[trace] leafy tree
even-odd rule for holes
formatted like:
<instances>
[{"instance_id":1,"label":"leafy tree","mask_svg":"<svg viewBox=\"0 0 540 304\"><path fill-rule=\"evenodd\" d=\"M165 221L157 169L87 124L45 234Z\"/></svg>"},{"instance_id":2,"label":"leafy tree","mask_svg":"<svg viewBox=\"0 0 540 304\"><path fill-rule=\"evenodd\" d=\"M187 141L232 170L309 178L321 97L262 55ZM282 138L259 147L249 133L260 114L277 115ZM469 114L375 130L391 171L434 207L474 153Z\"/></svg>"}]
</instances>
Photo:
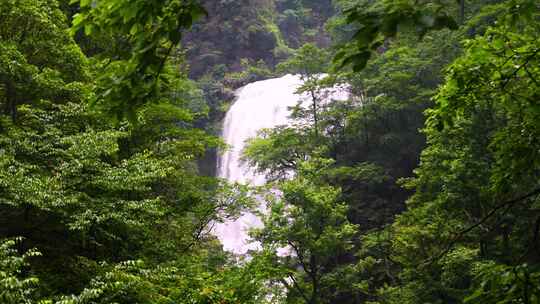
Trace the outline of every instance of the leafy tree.
<instances>
[{"instance_id":1,"label":"leafy tree","mask_svg":"<svg viewBox=\"0 0 540 304\"><path fill-rule=\"evenodd\" d=\"M339 190L321 183L317 176L328 162L324 160L314 160L314 161L302 163L294 179L283 182L279 188L282 192L275 202L271 202L269 214L263 218L264 227L255 233L256 239L261 242L263 249L262 254L276 276L270 278L280 282L286 287L288 302L293 303L300 301L304 303L328 303L336 281L340 280L336 275L337 257L351 249L351 243L356 231L356 226L349 223L346 216L347 206L338 201ZM278 254L279 249L287 253Z\"/></svg>"},{"instance_id":2,"label":"leafy tree","mask_svg":"<svg viewBox=\"0 0 540 304\"><path fill-rule=\"evenodd\" d=\"M503 269L516 269L526 259L534 265L536 260L530 257L534 248L535 206L534 144L526 144L517 133L519 128L528 134L535 134L532 111L527 114L527 106L536 94L535 48L531 42L538 33L529 13L537 11L531 2L525 1L516 6L512 3L472 4L466 10L472 17L458 32L426 30L421 41L405 31L383 46L361 73L340 72L332 78L349 83L355 97L346 102L332 102L319 112L321 133L318 143L319 149L308 149L314 146L305 130L294 126L263 131L262 138L252 140L246 151L247 158L272 177L282 178L295 174L301 161L319 154L335 159L335 164L321 171L319 177L327 183L342 188L340 199L349 205L348 218L366 233L355 242L359 250L356 257L340 257L338 264L345 265L354 260L357 290L349 292L358 296L348 301L377 301L386 303L461 302L479 286L477 302L496 293L496 288L486 288L482 281L509 290L514 286L523 300L523 291L533 295L530 282L534 282L536 268L529 265L503 283L487 276L490 261L496 259ZM418 162L419 153L424 146L424 136L417 131L425 124L422 111L432 105L430 98L437 94L437 86L444 81L440 71L460 54L459 39L476 33L485 36L467 42L465 55L451 66L449 79L437 96L435 110L427 110L428 120L426 131L429 147L424 151L418 179L406 180L407 189L400 189L396 182L411 175ZM416 191L409 203L409 211L400 216L391 227L383 227L394 220L395 214L404 210L404 202L412 190ZM524 151L529 167L522 166L515 156ZM519 276L531 278L529 283L517 284ZM498 26L488 28L500 16ZM514 219L520 219L520 224L510 224ZM520 93L511 90L512 82ZM498 42L498 47L491 46L490 42ZM458 12L449 7L449 14ZM509 171L508 165L517 166Z\"/></svg>"},{"instance_id":3,"label":"leafy tree","mask_svg":"<svg viewBox=\"0 0 540 304\"><path fill-rule=\"evenodd\" d=\"M66 18L59 9L56 1L40 1L2 0L0 4L0 96L3 108L3 113L10 116L14 122L18 117L17 106L27 104L40 98L57 98L59 103L69 101L81 88L77 83L83 80L88 76L85 72L85 59L82 53L67 33Z\"/></svg>"},{"instance_id":4,"label":"leafy tree","mask_svg":"<svg viewBox=\"0 0 540 304\"><path fill-rule=\"evenodd\" d=\"M250 274L247 270L232 266L221 268L218 273L203 265L209 262L209 257L203 251L199 256L189 257L176 265L160 266L150 268L141 261L128 261L112 266L107 266L108 270L102 275L97 276L80 294L62 297L56 304L109 303L182 303L205 304L217 304L258 303L258 282L249 278Z\"/></svg>"},{"instance_id":5,"label":"leafy tree","mask_svg":"<svg viewBox=\"0 0 540 304\"><path fill-rule=\"evenodd\" d=\"M329 97L333 90L331 81L325 78L323 73L329 69L328 59L328 52L317 47L313 44L306 44L297 50L294 56L278 65L277 69L281 71L298 74L302 83L295 93L298 97L298 103L292 110L291 119L293 123L289 126L279 126L273 129L261 130L256 138L250 140L244 152L244 160L261 172L267 174L270 179L282 179L288 177L292 171L296 170L299 163L307 160L310 156L321 152L325 149L324 144L323 127L321 123L321 116L326 107ZM307 102L308 106L303 105Z\"/></svg>"},{"instance_id":6,"label":"leafy tree","mask_svg":"<svg viewBox=\"0 0 540 304\"><path fill-rule=\"evenodd\" d=\"M305 139L311 136L301 129L286 126L283 126L272 129L265 129L260 131L257 137L248 140L244 153L243 159L260 172L265 174L269 180L277 180L287 178L291 173L298 168L300 162L307 161L313 150L311 142Z\"/></svg>"},{"instance_id":7,"label":"leafy tree","mask_svg":"<svg viewBox=\"0 0 540 304\"><path fill-rule=\"evenodd\" d=\"M406 185L417 190L409 201L409 210L400 216L393 226L391 257L401 268L399 285L387 289L383 296L384 302L414 303L437 300L448 302L536 302L538 291L533 287L537 276L538 254L533 252L538 243L535 230L538 187L537 178L538 169L535 162L536 144L527 139L537 133L536 112L531 100L538 92L537 47L534 42L538 36L538 24L530 19L537 15L536 4L524 0L517 9L513 3L502 3L494 12L511 11L518 15L500 13L499 22L487 30L485 34L467 42L465 53L448 68L446 82L437 95L435 107L427 111L428 118L425 131L428 138L428 147L424 150L416 178L407 181ZM523 14L522 4L530 14Z\"/></svg>"},{"instance_id":8,"label":"leafy tree","mask_svg":"<svg viewBox=\"0 0 540 304\"><path fill-rule=\"evenodd\" d=\"M325 92L322 80L323 76L322 73L326 72L328 68L328 59L329 55L325 50L318 48L313 44L308 43L304 45L296 51L295 55L286 61L281 63L277 68L280 70L299 74L302 81L302 85L298 89L296 93L300 95L304 94L308 94L308 98L310 105L308 110L303 108L302 104L303 100L299 100L298 106L293 110L292 118L300 118L308 121L313 131L313 136L316 141L319 137L320 129L319 117L322 105L328 92Z\"/></svg>"},{"instance_id":9,"label":"leafy tree","mask_svg":"<svg viewBox=\"0 0 540 304\"><path fill-rule=\"evenodd\" d=\"M151 101L155 101L156 94L160 92L163 79L162 74L166 61L181 40L183 30L189 28L195 21L206 13L198 1L192 0L187 1L179 0L134 2L122 0L116 0L112 2L94 2L87 0L75 0L71 3L79 3L82 12L74 15L72 32L83 30L86 35L117 35L126 39L127 46L122 52L118 52L100 64L102 68L98 82L95 100L117 117L122 118L127 115L133 121L135 117L135 112L143 105Z\"/></svg>"},{"instance_id":10,"label":"leafy tree","mask_svg":"<svg viewBox=\"0 0 540 304\"><path fill-rule=\"evenodd\" d=\"M355 31L350 40L342 46L340 51L335 56L334 61L342 67L351 65L354 71L358 72L365 68L368 61L371 57L389 38L394 38L404 28L409 28L416 31L421 37L430 31L444 28L457 29L457 23L452 15L452 6L456 5L455 1L440 0L434 1L429 0L420 2L414 1L384 1L377 1L372 5L366 1L354 2L348 6L345 12L347 23L355 25Z\"/></svg>"},{"instance_id":11,"label":"leafy tree","mask_svg":"<svg viewBox=\"0 0 540 304\"><path fill-rule=\"evenodd\" d=\"M133 303L137 301L154 303L160 299L160 285L166 286L168 276L174 276L182 260L205 251L220 252L208 230L209 224L236 211L243 202L238 192L212 178L199 175L195 162L210 147L217 147L221 141L194 126L197 118L206 115L201 92L170 62L164 62L160 74L159 92L152 96L160 103L139 105L135 121L112 123L103 112L87 103L94 96L97 83L92 80L102 71L98 58L88 60L68 33L67 20L55 1L0 1L3 28L0 32L0 103L5 110L0 117L0 237L25 237L18 247L24 252L29 248L38 248L42 255L28 260L29 273L41 280L36 289L36 299L30 292L20 291L34 281L15 280L13 273L18 271L14 251L5 246L0 263L7 263L6 280L15 284L6 297L24 297L27 302L48 298L47 303L58 301L85 303L92 301ZM227 263L227 258L222 258L206 269L202 265L208 261L194 259L193 276L211 281L212 274ZM107 23L106 12L91 11L86 16ZM237 288L217 286L212 293L216 303L221 290ZM127 269L130 264L140 261L146 266ZM192 294L202 299L203 287ZM171 286L171 293L188 292ZM151 268L167 269L149 274ZM240 273L231 269L231 278ZM113 8L97 6L96 10Z\"/></svg>"},{"instance_id":12,"label":"leafy tree","mask_svg":"<svg viewBox=\"0 0 540 304\"><path fill-rule=\"evenodd\" d=\"M333 12L330 1L291 1L261 2L262 14L249 5L251 1L210 3L212 11L223 8L223 33L246 33L223 49L261 40L254 53L247 50L242 57L264 61L243 61L243 73L225 65L200 69L213 72L199 85L188 79L188 69L179 43L184 30L205 13L198 1L108 1L0 0L0 302L5 303L73 304L88 303L537 303L540 298L540 226L539 205L540 113L538 106L540 68L538 1L531 0L493 1L372 1L338 0L334 7L340 10L327 27L338 47L334 68L329 64L330 51L306 43L278 67L281 71L299 74L304 83L297 93L305 96L293 110L293 124L265 130L246 147L245 160L269 176L269 212L263 215L265 226L252 232L263 248L247 260L223 252L217 238L210 233L212 224L235 216L253 204L246 188L200 174L198 166L208 150L222 147L221 141L200 127L219 118L221 99L233 98L223 84L237 85L274 74L267 65L289 52L286 42L313 40L321 21ZM345 83L352 96L346 101L327 100L329 88ZM204 59L229 55L212 53L205 42L192 50L205 50ZM298 29L313 29L294 39L280 34L290 35ZM240 12L251 16L242 22ZM260 55L271 48L274 54Z\"/></svg>"}]
</instances>

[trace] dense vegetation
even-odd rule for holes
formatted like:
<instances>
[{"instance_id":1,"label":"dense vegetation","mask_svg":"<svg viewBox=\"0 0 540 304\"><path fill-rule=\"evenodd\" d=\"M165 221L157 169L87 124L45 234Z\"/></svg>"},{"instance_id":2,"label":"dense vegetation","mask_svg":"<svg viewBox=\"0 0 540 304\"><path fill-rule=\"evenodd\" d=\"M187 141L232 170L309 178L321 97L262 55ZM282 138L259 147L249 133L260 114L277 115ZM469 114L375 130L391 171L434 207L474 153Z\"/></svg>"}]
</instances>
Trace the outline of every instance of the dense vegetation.
<instances>
[{"instance_id":1,"label":"dense vegetation","mask_svg":"<svg viewBox=\"0 0 540 304\"><path fill-rule=\"evenodd\" d=\"M180 0L136 1L0 0L0 303L93 303L309 303L540 303L540 4L534 0L431 0L413 1L373 0L226 0L212 1ZM293 124L260 131L244 152L244 159L268 177L268 184L258 190L231 184L210 175L215 151L226 148L215 134L234 87L286 73L300 74L305 84L298 90L311 97L292 111ZM268 202L268 212L261 215L266 226L251 232L263 247L246 258L224 252L211 230L213 223L235 217L255 204L251 195L254 191ZM325 101L327 91L343 83L352 93L348 101Z\"/></svg>"}]
</instances>

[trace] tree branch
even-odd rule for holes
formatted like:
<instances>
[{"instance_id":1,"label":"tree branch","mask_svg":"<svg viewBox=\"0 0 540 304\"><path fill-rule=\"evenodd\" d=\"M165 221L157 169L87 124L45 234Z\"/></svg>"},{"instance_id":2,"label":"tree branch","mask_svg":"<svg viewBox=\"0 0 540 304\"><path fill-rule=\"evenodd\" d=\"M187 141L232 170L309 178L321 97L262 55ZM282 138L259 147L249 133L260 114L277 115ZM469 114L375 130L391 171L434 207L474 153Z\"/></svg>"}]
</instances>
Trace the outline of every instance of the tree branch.
<instances>
[{"instance_id":1,"label":"tree branch","mask_svg":"<svg viewBox=\"0 0 540 304\"><path fill-rule=\"evenodd\" d=\"M540 48L536 50L532 53L532 54L528 56L525 59L524 63L522 64L516 69L514 71L511 75L508 76L502 86L503 89L507 86L509 82L513 79L522 68L526 67L526 66L532 58L533 58L540 52Z\"/></svg>"},{"instance_id":2,"label":"tree branch","mask_svg":"<svg viewBox=\"0 0 540 304\"><path fill-rule=\"evenodd\" d=\"M299 285L293 275L289 273L288 276L291 280L293 283L293 285L301 296L306 302L307 303L309 303L309 299L302 288Z\"/></svg>"},{"instance_id":3,"label":"tree branch","mask_svg":"<svg viewBox=\"0 0 540 304\"><path fill-rule=\"evenodd\" d=\"M456 243L462 239L466 234L483 224L493 216L500 210L506 207L509 208L521 201L536 195L540 195L540 187L530 192L517 198L504 202L498 205L494 208L486 215L477 222L470 226L464 229L458 233L456 235L450 242L442 252L435 257L424 262L423 265L427 264L430 265L444 256L454 247Z\"/></svg>"}]
</instances>

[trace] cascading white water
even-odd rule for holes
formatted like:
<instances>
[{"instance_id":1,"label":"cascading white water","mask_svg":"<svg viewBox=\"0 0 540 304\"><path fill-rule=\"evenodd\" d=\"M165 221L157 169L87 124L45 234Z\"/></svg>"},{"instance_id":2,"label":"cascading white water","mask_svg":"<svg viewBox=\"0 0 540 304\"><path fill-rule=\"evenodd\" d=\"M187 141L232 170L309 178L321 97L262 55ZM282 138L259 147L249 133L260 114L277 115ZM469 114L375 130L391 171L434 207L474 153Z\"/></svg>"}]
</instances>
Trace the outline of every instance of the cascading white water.
<instances>
[{"instance_id":1,"label":"cascading white water","mask_svg":"<svg viewBox=\"0 0 540 304\"><path fill-rule=\"evenodd\" d=\"M306 97L295 94L296 90L302 85L301 77L294 75L288 75L278 78L255 82L247 85L236 92L237 100L227 112L224 123L222 136L229 149L222 154L218 161L218 176L231 182L235 182L257 186L265 184L265 177L257 173L240 160L246 140L256 136L258 131L264 128L270 128L288 123L289 112L288 108L296 105L300 99ZM247 232L249 228L261 226L261 222L254 214L246 213L237 220L216 225L214 232L222 243L225 250L240 254L244 254L247 250L257 248L257 244L249 243ZM349 95L342 89L332 93L329 97L335 99L345 99Z\"/></svg>"}]
</instances>

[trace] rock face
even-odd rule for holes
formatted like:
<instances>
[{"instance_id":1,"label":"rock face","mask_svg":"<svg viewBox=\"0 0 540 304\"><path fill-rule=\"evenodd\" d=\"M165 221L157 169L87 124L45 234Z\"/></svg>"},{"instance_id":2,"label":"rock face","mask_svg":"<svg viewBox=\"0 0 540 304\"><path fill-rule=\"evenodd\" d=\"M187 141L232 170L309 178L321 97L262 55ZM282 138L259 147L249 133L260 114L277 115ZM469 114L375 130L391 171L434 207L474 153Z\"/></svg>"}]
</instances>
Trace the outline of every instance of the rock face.
<instances>
[{"instance_id":1,"label":"rock face","mask_svg":"<svg viewBox=\"0 0 540 304\"><path fill-rule=\"evenodd\" d=\"M208 12L208 17L194 26L193 30L186 34L183 43L187 50L187 57L190 64L190 77L197 79L206 74L214 74L221 69L227 72L239 72L243 69L242 60L254 63L263 61L268 67L272 67L279 61L287 57L293 49L306 42L316 42L324 46L328 40L323 31L323 25L333 12L331 0L205 0L203 3Z\"/></svg>"},{"instance_id":2,"label":"rock face","mask_svg":"<svg viewBox=\"0 0 540 304\"><path fill-rule=\"evenodd\" d=\"M271 52L277 43L277 37L266 28L265 20L261 18L263 14L270 14L274 11L273 0L238 0L232 1L208 0L204 3L208 13L208 18L198 23L185 37L184 44L187 48L192 78L198 78L221 64L225 65L229 71L237 70L242 57L256 60L271 60Z\"/></svg>"}]
</instances>

